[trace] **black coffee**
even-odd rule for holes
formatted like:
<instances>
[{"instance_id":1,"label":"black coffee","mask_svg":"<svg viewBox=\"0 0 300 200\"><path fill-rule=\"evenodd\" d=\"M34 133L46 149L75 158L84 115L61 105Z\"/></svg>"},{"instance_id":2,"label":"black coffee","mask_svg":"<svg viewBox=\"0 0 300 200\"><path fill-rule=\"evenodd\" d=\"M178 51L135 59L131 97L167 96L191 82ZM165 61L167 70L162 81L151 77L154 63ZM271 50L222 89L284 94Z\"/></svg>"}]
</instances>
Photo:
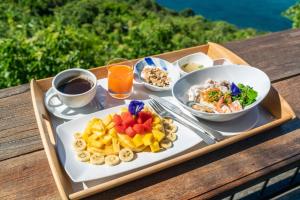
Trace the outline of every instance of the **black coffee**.
<instances>
[{"instance_id":1,"label":"black coffee","mask_svg":"<svg viewBox=\"0 0 300 200\"><path fill-rule=\"evenodd\" d=\"M64 80L58 85L57 89L61 92L67 94L80 94L88 91L89 90L93 87L93 83L87 80L82 77L75 76L77 77L71 77Z\"/></svg>"}]
</instances>

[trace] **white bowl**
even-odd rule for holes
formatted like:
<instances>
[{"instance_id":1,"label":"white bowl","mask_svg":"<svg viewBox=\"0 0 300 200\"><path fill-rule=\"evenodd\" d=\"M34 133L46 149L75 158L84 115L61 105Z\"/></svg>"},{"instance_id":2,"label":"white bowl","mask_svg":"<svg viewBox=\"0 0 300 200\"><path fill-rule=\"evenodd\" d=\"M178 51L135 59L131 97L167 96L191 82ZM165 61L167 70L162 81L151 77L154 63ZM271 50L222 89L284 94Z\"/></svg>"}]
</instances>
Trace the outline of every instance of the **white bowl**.
<instances>
[{"instance_id":1,"label":"white bowl","mask_svg":"<svg viewBox=\"0 0 300 200\"><path fill-rule=\"evenodd\" d=\"M221 66L217 66L206 68L202 70L195 71L184 76L176 82L173 88L172 92L173 96L183 107L189 111L194 115L200 118L212 121L228 121L236 118L241 116L245 114L254 108L265 98L269 91L271 85L270 80L266 74L262 71L256 68L244 65L223 65ZM188 100L188 91L191 86L204 83L208 79L219 81L226 80L236 83L236 84L241 83L245 85L248 85L258 92L258 95L256 101L250 105L245 107L242 111L230 113L208 113L195 110L188 106L186 104Z\"/></svg>"},{"instance_id":2,"label":"white bowl","mask_svg":"<svg viewBox=\"0 0 300 200\"><path fill-rule=\"evenodd\" d=\"M134 66L135 79L136 81L141 83L147 88L150 90L155 91L164 91L171 90L174 84L180 77L180 73L178 68L171 63L165 60L159 58L151 57L146 57L137 62ZM152 85L148 83L142 78L141 74L145 66L152 67L158 67L163 70L167 72L168 72L168 76L170 79L170 83L169 87L160 87ZM154 64L152 65L151 66L151 61ZM150 64L149 62L150 60Z\"/></svg>"},{"instance_id":3,"label":"white bowl","mask_svg":"<svg viewBox=\"0 0 300 200\"><path fill-rule=\"evenodd\" d=\"M200 52L198 53L191 54L181 58L173 63L175 65L180 69L180 74L182 75L189 74L183 70L182 71L182 66L189 63L195 63L203 66L203 68L209 67L213 66L214 62L213 61L210 57L203 53Z\"/></svg>"}]
</instances>

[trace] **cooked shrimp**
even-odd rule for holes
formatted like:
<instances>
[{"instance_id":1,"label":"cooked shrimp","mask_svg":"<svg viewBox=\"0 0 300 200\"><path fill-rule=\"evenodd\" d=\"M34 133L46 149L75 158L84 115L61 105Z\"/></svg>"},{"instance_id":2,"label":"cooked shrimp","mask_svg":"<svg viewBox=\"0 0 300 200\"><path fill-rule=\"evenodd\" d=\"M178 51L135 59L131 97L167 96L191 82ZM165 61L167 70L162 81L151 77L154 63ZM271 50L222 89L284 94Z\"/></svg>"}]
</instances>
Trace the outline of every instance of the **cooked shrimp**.
<instances>
[{"instance_id":1,"label":"cooked shrimp","mask_svg":"<svg viewBox=\"0 0 300 200\"><path fill-rule=\"evenodd\" d=\"M242 107L239 101L237 100L236 100L230 104L228 104L228 105L232 112L233 111L234 112L242 110Z\"/></svg>"}]
</instances>

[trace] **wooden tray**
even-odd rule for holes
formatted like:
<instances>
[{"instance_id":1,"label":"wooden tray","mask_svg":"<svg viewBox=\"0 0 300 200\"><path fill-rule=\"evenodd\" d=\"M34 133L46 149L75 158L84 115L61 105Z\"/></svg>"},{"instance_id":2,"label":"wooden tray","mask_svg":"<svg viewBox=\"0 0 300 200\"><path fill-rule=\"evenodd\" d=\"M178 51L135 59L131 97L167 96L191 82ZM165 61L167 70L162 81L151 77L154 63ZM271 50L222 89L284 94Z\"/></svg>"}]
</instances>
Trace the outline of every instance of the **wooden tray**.
<instances>
[{"instance_id":1,"label":"wooden tray","mask_svg":"<svg viewBox=\"0 0 300 200\"><path fill-rule=\"evenodd\" d=\"M277 126L291 119L295 118L295 114L289 105L272 86L268 95L262 103L262 105L274 118L272 121L261 125L243 133L226 139L216 144L193 150L165 161L139 170L112 180L89 187L85 189L74 189L72 181L65 172L64 168L61 164L56 153L56 135L52 128L53 122L44 105L44 94L51 86L52 78L45 78L47 79L36 80L32 80L30 85L33 104L35 114L42 141L50 167L60 194L62 199L77 199L89 196L94 194L117 186L125 183L148 175L178 164L229 145ZM226 58L233 63L238 64L247 64L245 61L232 52L220 45L213 43L208 43L208 44L181 50L162 54L156 56L172 62L186 55L198 52L202 52L214 59ZM100 79L105 78L107 75L106 67L98 67L90 70ZM136 62L137 60L132 60L132 62Z\"/></svg>"}]
</instances>

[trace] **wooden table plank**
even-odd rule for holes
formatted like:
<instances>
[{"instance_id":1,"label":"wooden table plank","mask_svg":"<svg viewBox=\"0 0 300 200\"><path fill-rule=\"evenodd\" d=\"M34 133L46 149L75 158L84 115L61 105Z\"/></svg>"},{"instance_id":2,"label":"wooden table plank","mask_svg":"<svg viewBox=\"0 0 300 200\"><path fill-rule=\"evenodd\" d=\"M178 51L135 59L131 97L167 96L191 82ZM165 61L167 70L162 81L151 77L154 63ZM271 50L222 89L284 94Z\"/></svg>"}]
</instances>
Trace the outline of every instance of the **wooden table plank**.
<instances>
[{"instance_id":1,"label":"wooden table plank","mask_svg":"<svg viewBox=\"0 0 300 200\"><path fill-rule=\"evenodd\" d=\"M18 94L8 95L10 93L5 93L8 97L0 98L0 106L1 110L0 115L0 161L6 159L20 155L32 152L43 148L37 127L29 91L22 92Z\"/></svg>"},{"instance_id":2,"label":"wooden table plank","mask_svg":"<svg viewBox=\"0 0 300 200\"><path fill-rule=\"evenodd\" d=\"M235 52L244 59L250 64L258 67L268 74L268 75L272 81L276 81L300 74L300 32L300 29L290 30L274 33L269 34L251 39L242 41L231 42L223 45Z\"/></svg>"},{"instance_id":3,"label":"wooden table plank","mask_svg":"<svg viewBox=\"0 0 300 200\"><path fill-rule=\"evenodd\" d=\"M275 83L273 85L276 89L287 101L293 109L295 112L298 118L300 118L300 74L299 76L293 77L286 80Z\"/></svg>"},{"instance_id":4,"label":"wooden table plank","mask_svg":"<svg viewBox=\"0 0 300 200\"><path fill-rule=\"evenodd\" d=\"M29 200L37 198L42 199L60 199L51 171L46 158L46 155L42 149L41 151L35 152L25 155L10 159L0 162L0 199L20 199L24 200L27 199Z\"/></svg>"}]
</instances>

